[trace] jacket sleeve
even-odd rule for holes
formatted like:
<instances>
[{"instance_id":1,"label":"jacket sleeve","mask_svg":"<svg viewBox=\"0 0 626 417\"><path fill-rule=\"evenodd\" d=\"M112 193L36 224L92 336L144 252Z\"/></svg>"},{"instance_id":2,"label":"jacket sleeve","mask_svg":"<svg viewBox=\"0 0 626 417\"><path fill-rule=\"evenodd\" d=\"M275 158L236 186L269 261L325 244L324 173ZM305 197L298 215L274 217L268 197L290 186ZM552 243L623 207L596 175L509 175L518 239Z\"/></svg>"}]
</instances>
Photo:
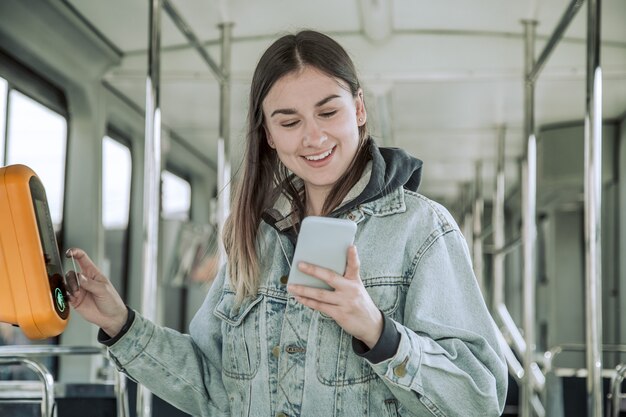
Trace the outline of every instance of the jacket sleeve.
<instances>
[{"instance_id":1,"label":"jacket sleeve","mask_svg":"<svg viewBox=\"0 0 626 417\"><path fill-rule=\"evenodd\" d=\"M486 307L474 276L465 240L457 229L451 229L432 236L415 255L413 276L407 295L404 314L404 323L393 322L401 335L398 349L394 356L377 364L370 363L404 408L418 415L425 407L435 416L499 416L503 410L507 387L507 368L495 334L495 325Z\"/></svg>"},{"instance_id":2,"label":"jacket sleeve","mask_svg":"<svg viewBox=\"0 0 626 417\"><path fill-rule=\"evenodd\" d=\"M125 334L114 344L108 348L110 356L120 370L161 398L187 413L196 416L229 416L228 397L222 382L221 369L221 323L213 314L200 314L206 311L207 306L214 306L221 293L224 277L224 267L216 278L201 309L193 320L202 323L203 340L204 344L201 349L192 336L180 333L171 329L158 326L138 314Z\"/></svg>"}]
</instances>

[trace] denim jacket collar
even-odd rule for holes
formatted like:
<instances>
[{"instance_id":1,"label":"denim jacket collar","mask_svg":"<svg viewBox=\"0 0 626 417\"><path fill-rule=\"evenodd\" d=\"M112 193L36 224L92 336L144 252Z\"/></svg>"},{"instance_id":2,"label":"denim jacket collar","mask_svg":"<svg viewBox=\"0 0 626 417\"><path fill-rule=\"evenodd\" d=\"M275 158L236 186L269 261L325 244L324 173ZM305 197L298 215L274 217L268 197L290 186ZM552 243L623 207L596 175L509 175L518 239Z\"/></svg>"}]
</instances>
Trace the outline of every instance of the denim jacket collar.
<instances>
[{"instance_id":1,"label":"denim jacket collar","mask_svg":"<svg viewBox=\"0 0 626 417\"><path fill-rule=\"evenodd\" d=\"M290 201L283 192L278 198L272 208L265 211L266 222L271 225L280 232L284 232L292 228L296 225L297 218L294 214ZM370 179L372 168L372 163L368 162L361 177L348 193L340 205L343 206L354 199L361 194L368 184ZM293 182L297 189L302 189L304 186L304 181L296 176ZM271 217L268 220L266 216Z\"/></svg>"}]
</instances>

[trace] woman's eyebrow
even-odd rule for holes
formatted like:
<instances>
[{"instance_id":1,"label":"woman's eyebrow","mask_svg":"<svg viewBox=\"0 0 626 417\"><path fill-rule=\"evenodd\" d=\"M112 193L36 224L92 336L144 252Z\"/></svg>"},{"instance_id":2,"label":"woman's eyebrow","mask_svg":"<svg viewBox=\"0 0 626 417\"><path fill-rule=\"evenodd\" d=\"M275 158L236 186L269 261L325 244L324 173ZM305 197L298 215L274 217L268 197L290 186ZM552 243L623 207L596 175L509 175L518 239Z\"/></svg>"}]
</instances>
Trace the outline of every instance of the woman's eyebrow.
<instances>
[{"instance_id":1,"label":"woman's eyebrow","mask_svg":"<svg viewBox=\"0 0 626 417\"><path fill-rule=\"evenodd\" d=\"M297 113L296 109L292 108L284 108L282 109L277 109L272 112L270 118L277 114L283 114L290 115L295 114ZM341 96L334 94L332 94L319 101L315 104L315 107L320 107L332 100L336 98L339 98Z\"/></svg>"},{"instance_id":2,"label":"woman's eyebrow","mask_svg":"<svg viewBox=\"0 0 626 417\"><path fill-rule=\"evenodd\" d=\"M277 114L283 114L290 115L295 114L297 113L296 109L292 108L287 108L283 109L278 109L273 111L270 117L272 117Z\"/></svg>"},{"instance_id":3,"label":"woman's eyebrow","mask_svg":"<svg viewBox=\"0 0 626 417\"><path fill-rule=\"evenodd\" d=\"M330 100L341 97L339 95L333 94L335 95L330 95L327 97L321 100L315 104L315 107L319 107L322 106L327 103L330 101Z\"/></svg>"}]
</instances>

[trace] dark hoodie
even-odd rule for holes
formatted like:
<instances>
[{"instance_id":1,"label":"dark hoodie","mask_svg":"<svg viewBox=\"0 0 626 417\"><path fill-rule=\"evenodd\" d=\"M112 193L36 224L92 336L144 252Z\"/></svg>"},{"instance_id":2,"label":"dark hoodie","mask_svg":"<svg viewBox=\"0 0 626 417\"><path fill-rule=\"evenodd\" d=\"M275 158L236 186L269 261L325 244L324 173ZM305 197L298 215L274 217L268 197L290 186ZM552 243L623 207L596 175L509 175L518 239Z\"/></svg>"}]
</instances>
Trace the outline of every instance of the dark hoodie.
<instances>
[{"instance_id":1,"label":"dark hoodie","mask_svg":"<svg viewBox=\"0 0 626 417\"><path fill-rule=\"evenodd\" d=\"M421 181L422 161L413 157L401 148L379 148L373 139L369 138L367 146L369 146L372 165L372 169L369 183L360 195L332 212L331 216L336 217L360 205L373 201L402 186L406 189L416 192Z\"/></svg>"}]
</instances>

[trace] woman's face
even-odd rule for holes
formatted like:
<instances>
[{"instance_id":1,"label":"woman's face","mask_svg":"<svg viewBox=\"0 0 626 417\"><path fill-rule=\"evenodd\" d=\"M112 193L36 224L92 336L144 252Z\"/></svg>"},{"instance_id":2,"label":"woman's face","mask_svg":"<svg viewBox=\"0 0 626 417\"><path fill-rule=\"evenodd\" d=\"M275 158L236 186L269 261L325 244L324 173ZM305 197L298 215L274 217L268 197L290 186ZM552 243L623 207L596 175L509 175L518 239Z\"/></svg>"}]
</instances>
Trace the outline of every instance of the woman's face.
<instances>
[{"instance_id":1,"label":"woman's face","mask_svg":"<svg viewBox=\"0 0 626 417\"><path fill-rule=\"evenodd\" d=\"M308 193L327 194L335 183L345 172L356 154L359 143L359 127L365 123L366 116L361 89L354 98L345 82L331 77L314 68L306 66L303 70L285 75L275 83L263 101L263 108L267 138L270 147L275 149L282 163L292 172L303 180Z\"/></svg>"}]
</instances>

